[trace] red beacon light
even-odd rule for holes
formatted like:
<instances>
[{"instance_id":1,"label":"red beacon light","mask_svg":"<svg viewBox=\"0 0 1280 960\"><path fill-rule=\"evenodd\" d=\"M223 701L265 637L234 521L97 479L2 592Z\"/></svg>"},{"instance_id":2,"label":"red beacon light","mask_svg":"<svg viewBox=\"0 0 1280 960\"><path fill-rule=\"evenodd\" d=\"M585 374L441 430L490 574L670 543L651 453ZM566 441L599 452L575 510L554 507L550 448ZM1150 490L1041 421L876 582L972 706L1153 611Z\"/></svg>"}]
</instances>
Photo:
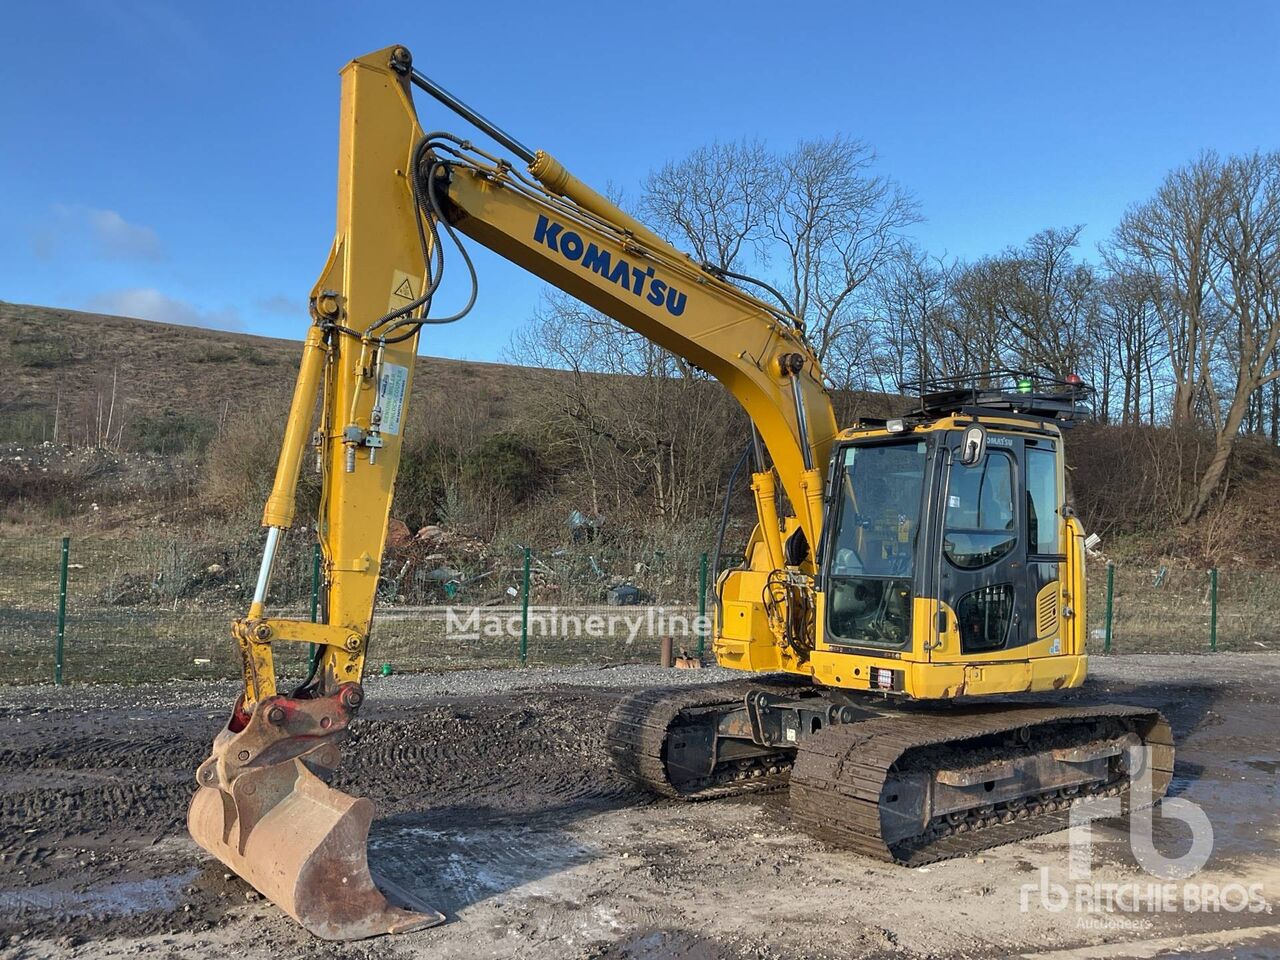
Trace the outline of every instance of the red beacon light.
<instances>
[{"instance_id":1,"label":"red beacon light","mask_svg":"<svg viewBox=\"0 0 1280 960\"><path fill-rule=\"evenodd\" d=\"M1076 386L1083 384L1083 379L1078 375L1073 373L1071 374L1067 374L1064 379L1065 383L1069 385Z\"/></svg>"}]
</instances>

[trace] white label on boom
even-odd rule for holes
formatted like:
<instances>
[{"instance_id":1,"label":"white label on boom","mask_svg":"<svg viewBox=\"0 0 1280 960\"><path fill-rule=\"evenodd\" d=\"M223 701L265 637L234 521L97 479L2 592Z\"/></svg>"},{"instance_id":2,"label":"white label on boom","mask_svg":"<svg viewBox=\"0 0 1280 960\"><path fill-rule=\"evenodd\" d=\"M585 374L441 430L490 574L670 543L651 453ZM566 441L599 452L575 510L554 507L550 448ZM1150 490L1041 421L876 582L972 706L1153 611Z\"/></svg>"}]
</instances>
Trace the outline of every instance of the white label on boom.
<instances>
[{"instance_id":1,"label":"white label on boom","mask_svg":"<svg viewBox=\"0 0 1280 960\"><path fill-rule=\"evenodd\" d=\"M408 367L383 362L382 373L379 384L379 404L382 412L381 433L400 436L404 409L405 397L408 380Z\"/></svg>"}]
</instances>

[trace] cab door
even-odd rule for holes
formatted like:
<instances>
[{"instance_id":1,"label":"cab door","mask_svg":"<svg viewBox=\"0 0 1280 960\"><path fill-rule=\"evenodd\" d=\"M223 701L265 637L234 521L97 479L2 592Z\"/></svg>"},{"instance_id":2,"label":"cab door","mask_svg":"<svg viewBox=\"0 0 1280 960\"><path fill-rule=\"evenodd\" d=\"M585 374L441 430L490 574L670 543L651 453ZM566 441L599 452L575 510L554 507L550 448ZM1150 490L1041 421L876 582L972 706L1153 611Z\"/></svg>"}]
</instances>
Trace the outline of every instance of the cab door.
<instances>
[{"instance_id":1,"label":"cab door","mask_svg":"<svg viewBox=\"0 0 1280 960\"><path fill-rule=\"evenodd\" d=\"M959 455L961 433L948 438L944 460L936 474L938 511L934 534L934 586L937 597L950 609L954 622L944 628L954 628L959 637L962 658L1015 650L1037 640L1034 603L1039 590L1027 533L1028 511L1024 471L1026 442L1023 437L988 432L985 455L973 465L963 465ZM949 645L935 659L954 659L954 647Z\"/></svg>"}]
</instances>

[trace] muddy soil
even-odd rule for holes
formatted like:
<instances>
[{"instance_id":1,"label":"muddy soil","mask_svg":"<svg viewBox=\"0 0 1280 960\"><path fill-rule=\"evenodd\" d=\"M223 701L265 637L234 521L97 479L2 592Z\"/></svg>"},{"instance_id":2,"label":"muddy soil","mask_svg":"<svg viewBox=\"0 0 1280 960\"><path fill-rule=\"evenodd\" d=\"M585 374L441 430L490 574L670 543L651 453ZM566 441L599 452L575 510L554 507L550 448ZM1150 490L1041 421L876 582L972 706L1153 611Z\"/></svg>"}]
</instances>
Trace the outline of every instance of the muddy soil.
<instances>
[{"instance_id":1,"label":"muddy soil","mask_svg":"<svg viewBox=\"0 0 1280 960\"><path fill-rule=\"evenodd\" d=\"M619 778L607 759L603 720L619 697L636 687L734 679L727 671L681 672L639 667L479 672L370 678L368 704L354 732L337 786L373 798L379 813L371 841L371 864L448 915L446 925L420 933L336 947L313 939L187 839L183 822L193 775L235 692L230 685L186 682L133 687L0 688L0 957L199 956L401 957L742 958L885 956L937 957L1280 956L1280 868L1276 854L1280 832L1280 655L1096 657L1089 685L1065 699L1157 706L1171 719L1180 750L1172 794L1203 807L1214 830L1213 854L1198 875L1175 883L1174 910L1066 908L1040 896L1044 884L1070 885L1066 831L915 870L893 867L822 846L791 826L784 791L747 800L685 804L653 800ZM1162 883L1135 860L1124 824L1112 822L1093 830L1092 882L1140 891ZM1187 910L1184 890L1198 883L1197 892L1255 887L1256 910ZM1156 848L1171 857L1187 848L1190 832L1172 817L1154 817Z\"/></svg>"}]
</instances>

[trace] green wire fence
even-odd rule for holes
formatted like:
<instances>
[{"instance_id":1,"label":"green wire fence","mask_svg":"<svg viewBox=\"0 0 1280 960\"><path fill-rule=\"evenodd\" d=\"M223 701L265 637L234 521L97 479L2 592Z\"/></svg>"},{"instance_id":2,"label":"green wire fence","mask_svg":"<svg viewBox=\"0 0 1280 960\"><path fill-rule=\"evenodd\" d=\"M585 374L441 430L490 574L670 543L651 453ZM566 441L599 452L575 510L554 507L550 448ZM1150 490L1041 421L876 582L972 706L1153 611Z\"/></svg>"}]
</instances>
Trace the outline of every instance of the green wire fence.
<instances>
[{"instance_id":1,"label":"green wire fence","mask_svg":"<svg viewBox=\"0 0 1280 960\"><path fill-rule=\"evenodd\" d=\"M135 541L97 537L0 537L0 683L124 681L238 676L239 663L229 624L247 610L257 556L225 557L223 562L189 562L190 544L157 538ZM500 562L483 571L446 571L457 576L435 583L436 570L426 570L426 583L439 594L437 603L409 602L403 563L397 558L383 568L387 596L379 597L370 648L370 669L390 672L499 666L582 665L627 662L657 663L662 637L673 636L677 647L704 654L707 642L698 625L707 608L706 555L614 559L615 577L590 555L586 567L596 566L594 593L575 580L575 589L567 592L561 583L577 572L562 550L525 550L506 567ZM269 596L271 614L315 621L322 616L323 564L318 546L304 543L278 561ZM307 645L281 642L272 647L282 674L304 677L318 651ZM609 586L626 581L643 566L651 586L637 596L637 605L609 603Z\"/></svg>"},{"instance_id":2,"label":"green wire fence","mask_svg":"<svg viewBox=\"0 0 1280 960\"><path fill-rule=\"evenodd\" d=\"M613 557L607 570L594 552L526 548L490 561L487 570L440 570L421 563L414 574L398 559L383 568L388 588L378 602L369 666L387 672L497 666L657 662L663 636L672 636L675 649L706 659L710 652L706 631L697 628L711 610L708 555ZM236 676L240 665L228 624L247 609L257 555L195 551L180 539L156 537L128 540L103 536L49 537L0 535L0 683L121 681ZM1171 564L1091 563L1087 601L1089 649L1106 654L1280 650L1280 574L1243 568L1199 569ZM304 539L280 560L272 584L272 613L314 620L322 617L323 567L319 551ZM299 644L279 643L274 648L282 673L305 676L314 652ZM607 602L608 586L627 582L634 574L647 584L641 605L619 606Z\"/></svg>"}]
</instances>

